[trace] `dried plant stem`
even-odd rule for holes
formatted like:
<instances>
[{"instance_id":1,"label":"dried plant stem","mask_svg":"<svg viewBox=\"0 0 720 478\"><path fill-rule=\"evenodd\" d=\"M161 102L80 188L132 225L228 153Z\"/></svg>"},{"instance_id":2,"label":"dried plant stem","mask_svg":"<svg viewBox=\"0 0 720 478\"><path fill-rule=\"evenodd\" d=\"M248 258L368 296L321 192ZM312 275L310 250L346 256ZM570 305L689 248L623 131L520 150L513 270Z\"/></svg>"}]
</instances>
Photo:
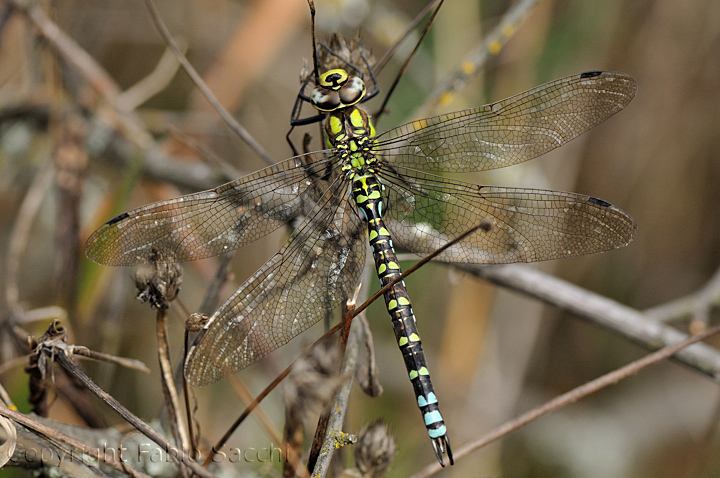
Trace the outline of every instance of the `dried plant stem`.
<instances>
[{"instance_id":1,"label":"dried plant stem","mask_svg":"<svg viewBox=\"0 0 720 478\"><path fill-rule=\"evenodd\" d=\"M156 323L156 336L158 344L158 356L161 373L161 381L163 394L168 414L170 429L176 441L177 446L185 450L191 450L191 443L182 416L182 412L179 402L178 396L173 377L173 369L170 357L167 334L167 309L161 308L157 310Z\"/></svg>"},{"instance_id":2,"label":"dried plant stem","mask_svg":"<svg viewBox=\"0 0 720 478\"><path fill-rule=\"evenodd\" d=\"M203 477L212 478L213 475L206 470L197 463L187 454L170 443L162 436L137 417L112 396L103 390L66 355L64 350L56 348L54 351L54 359L72 376L79 381L90 391L112 408L128 422L144 435L164 449L169 455L189 468L198 475Z\"/></svg>"},{"instance_id":3,"label":"dried plant stem","mask_svg":"<svg viewBox=\"0 0 720 478\"><path fill-rule=\"evenodd\" d=\"M353 382L354 372L357 366L359 350L362 346L362 327L355 326L351 328L340 374L349 377L344 382L336 394L334 402L330 408L331 412L324 421L324 438L315 461L310 460L307 467L312 468L312 477L314 478L326 476L333 456L339 442L338 438L342 436L343 423Z\"/></svg>"},{"instance_id":4,"label":"dried plant stem","mask_svg":"<svg viewBox=\"0 0 720 478\"><path fill-rule=\"evenodd\" d=\"M77 451L73 456L87 455L121 473L125 474L138 478L150 478L149 476L130 467L110 454L105 453L96 448L88 446L72 437L63 433L56 429L46 425L26 415L0 404L0 415L9 419L48 439L52 442L59 443L68 446Z\"/></svg>"},{"instance_id":5,"label":"dried plant stem","mask_svg":"<svg viewBox=\"0 0 720 478\"><path fill-rule=\"evenodd\" d=\"M521 292L527 295L570 312L579 317L611 330L644 347L653 350L678 342L686 338L686 335L673 328L649 319L639 311L535 269L521 264L491 265L490 266L460 265L458 268L498 285ZM705 344L698 344L682 350L672 359L703 373L720 384L720 353L715 349Z\"/></svg>"},{"instance_id":6,"label":"dried plant stem","mask_svg":"<svg viewBox=\"0 0 720 478\"><path fill-rule=\"evenodd\" d=\"M47 162L35 177L18 211L10 238L6 262L5 290L7 306L12 310L19 310L20 297L18 283L18 276L21 258L27 246L31 228L38 213L46 193L52 186L54 170L52 162Z\"/></svg>"},{"instance_id":7,"label":"dried plant stem","mask_svg":"<svg viewBox=\"0 0 720 478\"><path fill-rule=\"evenodd\" d=\"M425 36L443 4L444 0L440 0L437 6L421 32L412 51L408 56L389 87L384 99L377 112L373 115L376 121L379 116L384 112L388 102L393 92L400 80L400 79L405 72L410 62L419 48L420 44ZM427 10L432 3L431 2L423 11Z\"/></svg>"}]
</instances>

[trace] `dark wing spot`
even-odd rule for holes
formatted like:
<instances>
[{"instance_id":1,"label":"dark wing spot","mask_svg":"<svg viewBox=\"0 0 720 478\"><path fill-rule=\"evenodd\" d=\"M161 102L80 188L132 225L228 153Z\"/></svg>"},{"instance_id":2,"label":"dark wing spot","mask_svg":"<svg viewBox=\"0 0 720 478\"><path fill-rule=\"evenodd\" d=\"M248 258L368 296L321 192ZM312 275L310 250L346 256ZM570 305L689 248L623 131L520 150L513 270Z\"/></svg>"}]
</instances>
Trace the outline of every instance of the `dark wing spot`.
<instances>
[{"instance_id":1,"label":"dark wing spot","mask_svg":"<svg viewBox=\"0 0 720 478\"><path fill-rule=\"evenodd\" d=\"M604 72L601 71L592 71L588 72L585 72L581 74L581 78L591 78L599 76Z\"/></svg>"},{"instance_id":2,"label":"dark wing spot","mask_svg":"<svg viewBox=\"0 0 720 478\"><path fill-rule=\"evenodd\" d=\"M487 232L493 231L492 230L494 226L492 220L489 218L485 217L480 221L479 228L484 231Z\"/></svg>"},{"instance_id":3,"label":"dark wing spot","mask_svg":"<svg viewBox=\"0 0 720 478\"><path fill-rule=\"evenodd\" d=\"M111 219L105 224L110 225L111 225L121 221L130 216L129 215L128 213L123 213Z\"/></svg>"},{"instance_id":4,"label":"dark wing spot","mask_svg":"<svg viewBox=\"0 0 720 478\"><path fill-rule=\"evenodd\" d=\"M613 205L612 204L608 202L598 198L593 197L589 197L588 201L594 204L604 207L610 207Z\"/></svg>"}]
</instances>

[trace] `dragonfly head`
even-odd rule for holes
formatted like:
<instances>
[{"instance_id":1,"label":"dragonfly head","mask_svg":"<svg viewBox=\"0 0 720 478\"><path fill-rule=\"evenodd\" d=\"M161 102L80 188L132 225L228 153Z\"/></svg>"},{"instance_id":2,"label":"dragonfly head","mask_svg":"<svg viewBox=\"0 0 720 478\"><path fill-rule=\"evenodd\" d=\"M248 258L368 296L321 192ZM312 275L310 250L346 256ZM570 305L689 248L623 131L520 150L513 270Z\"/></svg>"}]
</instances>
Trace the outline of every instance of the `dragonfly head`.
<instances>
[{"instance_id":1,"label":"dragonfly head","mask_svg":"<svg viewBox=\"0 0 720 478\"><path fill-rule=\"evenodd\" d=\"M359 77L349 75L345 69L332 69L322 74L319 78L319 83L314 89L310 97L314 107L320 111L329 112L351 106L362 100L366 93L366 87L364 81Z\"/></svg>"}]
</instances>

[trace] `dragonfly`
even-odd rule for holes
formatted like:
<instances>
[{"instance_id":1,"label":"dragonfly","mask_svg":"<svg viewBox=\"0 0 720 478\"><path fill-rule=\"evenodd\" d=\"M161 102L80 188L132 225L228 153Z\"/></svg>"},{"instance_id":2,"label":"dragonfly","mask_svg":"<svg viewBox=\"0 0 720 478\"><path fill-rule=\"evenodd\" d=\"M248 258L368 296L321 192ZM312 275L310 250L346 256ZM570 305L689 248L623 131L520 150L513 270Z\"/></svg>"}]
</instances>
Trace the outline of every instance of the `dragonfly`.
<instances>
[{"instance_id":1,"label":"dragonfly","mask_svg":"<svg viewBox=\"0 0 720 478\"><path fill-rule=\"evenodd\" d=\"M394 245L421 256L432 253L475 226L483 225L445 249L435 260L451 263L495 264L542 261L607 251L627 245L634 237L638 227L630 215L604 200L576 193L473 184L437 173L465 173L506 167L530 160L561 146L622 110L635 95L637 84L627 73L592 71L561 78L492 104L405 123L379 134L360 104L368 93L361 73L342 67L322 72L308 99L323 118L329 148L295 156L215 188L143 206L110 219L90 236L84 249L88 258L103 265L126 266L149 262L174 263L207 258L239 248L299 218L303 218L281 249L250 277L216 310L196 337L183 367L186 378L193 387L211 384L246 367L286 343L324 317L349 296L358 283L370 244L378 277L384 286L402 273ZM444 455L453 464L450 442L426 361L408 291L403 281L396 282L383 296L437 461L444 466Z\"/></svg>"}]
</instances>

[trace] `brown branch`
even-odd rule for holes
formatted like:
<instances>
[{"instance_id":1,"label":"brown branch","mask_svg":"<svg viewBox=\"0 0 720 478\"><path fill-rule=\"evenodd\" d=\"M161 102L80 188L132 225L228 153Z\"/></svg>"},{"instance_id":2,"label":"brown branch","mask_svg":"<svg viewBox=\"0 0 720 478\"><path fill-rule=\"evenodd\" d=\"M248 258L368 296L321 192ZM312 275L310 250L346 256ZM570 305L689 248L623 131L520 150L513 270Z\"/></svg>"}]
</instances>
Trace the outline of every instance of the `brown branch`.
<instances>
[{"instance_id":1,"label":"brown branch","mask_svg":"<svg viewBox=\"0 0 720 478\"><path fill-rule=\"evenodd\" d=\"M355 370L357 366L359 350L362 346L362 327L355 326L351 329L340 374L349 377L344 382L337 393L334 402L331 407L332 412L328 417L324 439L315 463L308 463L313 469L312 474L313 478L326 476L335 450L341 446L350 442L343 438L348 438L342 430L345 415L348 405ZM338 325L342 326L342 322Z\"/></svg>"},{"instance_id":2,"label":"brown branch","mask_svg":"<svg viewBox=\"0 0 720 478\"><path fill-rule=\"evenodd\" d=\"M170 426L170 430L176 441L176 445L183 450L191 450L190 440L182 419L182 413L173 376L173 369L170 357L167 333L167 308L158 308L156 316L156 336L158 344L158 357L161 373L161 382L165 406L168 412L168 422Z\"/></svg>"}]
</instances>

